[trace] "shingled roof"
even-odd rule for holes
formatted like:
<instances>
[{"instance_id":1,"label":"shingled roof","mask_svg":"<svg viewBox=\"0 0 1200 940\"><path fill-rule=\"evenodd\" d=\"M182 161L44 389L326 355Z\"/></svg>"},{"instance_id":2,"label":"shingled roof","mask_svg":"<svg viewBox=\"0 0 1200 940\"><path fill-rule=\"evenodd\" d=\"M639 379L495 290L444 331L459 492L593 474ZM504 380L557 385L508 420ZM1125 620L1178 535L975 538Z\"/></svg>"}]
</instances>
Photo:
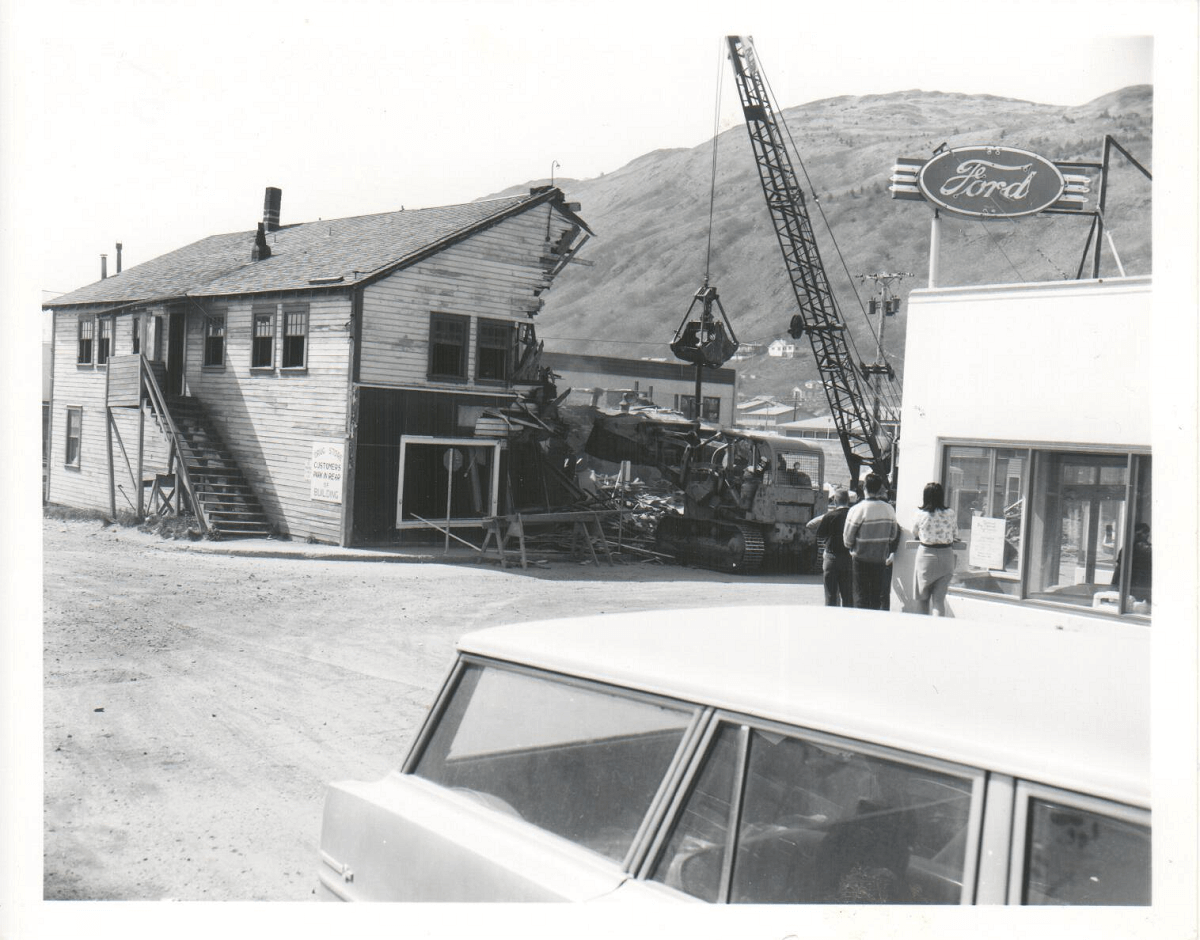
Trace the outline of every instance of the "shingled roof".
<instances>
[{"instance_id":1,"label":"shingled roof","mask_svg":"<svg viewBox=\"0 0 1200 940\"><path fill-rule=\"evenodd\" d=\"M214 235L54 299L46 308L86 304L127 304L189 296L218 296L311 289L317 286L350 287L404 266L501 219L548 201L583 228L587 227L564 204L559 189L546 189L527 194L434 208L401 211L284 226L266 235L271 257L252 262L256 231Z\"/></svg>"}]
</instances>

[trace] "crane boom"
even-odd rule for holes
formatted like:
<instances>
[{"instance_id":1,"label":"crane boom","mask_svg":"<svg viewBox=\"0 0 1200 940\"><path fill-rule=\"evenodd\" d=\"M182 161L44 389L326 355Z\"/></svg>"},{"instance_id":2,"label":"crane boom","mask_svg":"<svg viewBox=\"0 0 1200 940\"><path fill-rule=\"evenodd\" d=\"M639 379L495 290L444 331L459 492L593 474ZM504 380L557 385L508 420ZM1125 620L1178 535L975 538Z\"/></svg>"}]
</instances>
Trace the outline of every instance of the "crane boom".
<instances>
[{"instance_id":1,"label":"crane boom","mask_svg":"<svg viewBox=\"0 0 1200 940\"><path fill-rule=\"evenodd\" d=\"M843 323L820 256L802 191L795 173L750 38L730 35L727 39L741 103L764 194L800 311L791 321L788 332L794 339L808 334L855 489L862 464L886 477L892 472L892 442L883 440L877 400L874 412L868 409L863 385L847 344Z\"/></svg>"}]
</instances>

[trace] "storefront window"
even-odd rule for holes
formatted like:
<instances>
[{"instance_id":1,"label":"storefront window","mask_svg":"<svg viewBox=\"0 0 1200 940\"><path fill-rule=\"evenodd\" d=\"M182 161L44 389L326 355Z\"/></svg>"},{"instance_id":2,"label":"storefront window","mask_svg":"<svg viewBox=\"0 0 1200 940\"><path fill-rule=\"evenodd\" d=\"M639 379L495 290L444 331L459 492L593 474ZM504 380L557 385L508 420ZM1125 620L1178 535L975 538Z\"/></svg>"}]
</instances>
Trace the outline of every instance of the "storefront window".
<instances>
[{"instance_id":1,"label":"storefront window","mask_svg":"<svg viewBox=\"0 0 1200 940\"><path fill-rule=\"evenodd\" d=\"M1030 458L1028 449L953 446L948 448L944 483L948 506L956 511L958 531L967 546L958 551L959 561L954 583L976 590L1013 595L1019 594L1019 588L1025 481Z\"/></svg>"},{"instance_id":2,"label":"storefront window","mask_svg":"<svg viewBox=\"0 0 1200 940\"><path fill-rule=\"evenodd\" d=\"M1149 614L1151 570L1150 529L1151 457L1118 452L1051 451L1034 448L953 445L946 447L943 478L948 505L955 510L960 537L964 540L953 585L960 588L1021 598L1088 607L1103 612Z\"/></svg>"},{"instance_id":3,"label":"storefront window","mask_svg":"<svg viewBox=\"0 0 1200 940\"><path fill-rule=\"evenodd\" d=\"M1105 603L1097 595L1112 589L1115 557L1124 539L1128 457L1124 455L1104 455L1059 453L1044 455L1040 461L1032 504L1031 537L1037 553L1029 573L1029 596L1092 606L1094 601Z\"/></svg>"}]
</instances>

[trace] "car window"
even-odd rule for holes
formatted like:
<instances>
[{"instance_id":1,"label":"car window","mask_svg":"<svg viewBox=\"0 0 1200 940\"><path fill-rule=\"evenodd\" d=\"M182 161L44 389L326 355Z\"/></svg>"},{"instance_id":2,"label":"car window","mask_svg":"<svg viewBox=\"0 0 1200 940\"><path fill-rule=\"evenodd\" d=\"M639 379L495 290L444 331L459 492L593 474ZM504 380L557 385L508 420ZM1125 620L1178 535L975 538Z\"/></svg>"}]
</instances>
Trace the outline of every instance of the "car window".
<instances>
[{"instance_id":1,"label":"car window","mask_svg":"<svg viewBox=\"0 0 1200 940\"><path fill-rule=\"evenodd\" d=\"M625 857L690 723L694 711L604 689L561 681L552 677L472 664L464 672L417 762L414 774L469 795L488 806L518 817L619 861Z\"/></svg>"},{"instance_id":2,"label":"car window","mask_svg":"<svg viewBox=\"0 0 1200 940\"><path fill-rule=\"evenodd\" d=\"M1099 813L1034 797L1030 802L1023 902L1028 904L1095 905L1147 905L1151 903L1151 838L1150 827Z\"/></svg>"},{"instance_id":3,"label":"car window","mask_svg":"<svg viewBox=\"0 0 1200 940\"><path fill-rule=\"evenodd\" d=\"M754 729L749 736L736 842L728 840L729 806L740 755L728 726L718 735L652 877L695 896L711 900L720 899L723 864L729 868L729 901L736 903L961 903L973 779L774 732Z\"/></svg>"}]
</instances>

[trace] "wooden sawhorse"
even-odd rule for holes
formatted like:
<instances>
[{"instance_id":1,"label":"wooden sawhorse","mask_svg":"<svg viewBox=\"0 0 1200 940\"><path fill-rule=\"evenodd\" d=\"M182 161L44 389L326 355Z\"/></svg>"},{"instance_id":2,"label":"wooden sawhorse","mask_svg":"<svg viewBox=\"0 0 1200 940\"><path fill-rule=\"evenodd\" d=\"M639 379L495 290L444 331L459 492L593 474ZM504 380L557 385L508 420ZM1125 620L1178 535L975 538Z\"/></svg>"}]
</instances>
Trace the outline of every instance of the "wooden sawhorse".
<instances>
[{"instance_id":1,"label":"wooden sawhorse","mask_svg":"<svg viewBox=\"0 0 1200 940\"><path fill-rule=\"evenodd\" d=\"M510 539L515 536L518 542L522 569L527 568L528 562L525 539L526 527L553 524L573 523L572 554L577 551L581 541L595 564L600 562L595 548L597 541L610 565L614 563L607 539L604 534L600 517L608 515L619 515L619 510L590 510L543 513L519 513L511 515L490 517L484 520L485 536L480 552L485 554L490 543L495 542L502 568L507 566L507 547Z\"/></svg>"}]
</instances>

